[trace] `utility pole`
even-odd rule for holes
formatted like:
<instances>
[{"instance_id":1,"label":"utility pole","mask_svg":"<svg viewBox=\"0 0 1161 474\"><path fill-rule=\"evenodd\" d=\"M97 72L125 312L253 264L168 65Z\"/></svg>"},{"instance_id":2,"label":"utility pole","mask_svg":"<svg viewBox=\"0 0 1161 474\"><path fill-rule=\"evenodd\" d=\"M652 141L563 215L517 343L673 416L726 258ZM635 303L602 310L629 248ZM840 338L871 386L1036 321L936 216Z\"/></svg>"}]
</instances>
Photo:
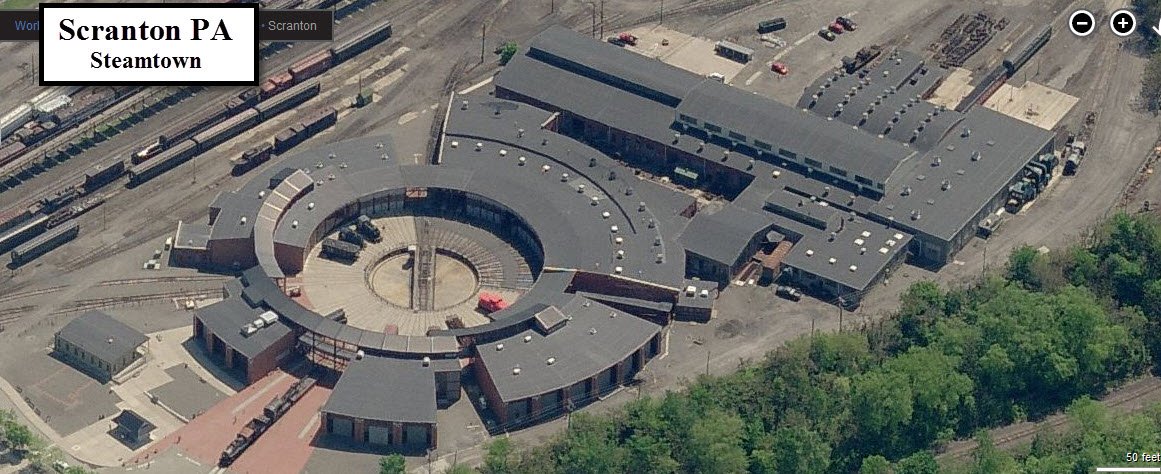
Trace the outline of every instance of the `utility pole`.
<instances>
[{"instance_id":1,"label":"utility pole","mask_svg":"<svg viewBox=\"0 0 1161 474\"><path fill-rule=\"evenodd\" d=\"M708 377L710 369L710 364L711 352L707 347L706 364L706 369L705 373Z\"/></svg>"},{"instance_id":2,"label":"utility pole","mask_svg":"<svg viewBox=\"0 0 1161 474\"><path fill-rule=\"evenodd\" d=\"M840 297L838 301L839 313L839 332L841 333L842 331L843 319L843 306L844 302L843 298Z\"/></svg>"},{"instance_id":3,"label":"utility pole","mask_svg":"<svg viewBox=\"0 0 1161 474\"><path fill-rule=\"evenodd\" d=\"M555 12L555 0L551 0L550 3L550 14L556 13Z\"/></svg>"},{"instance_id":4,"label":"utility pole","mask_svg":"<svg viewBox=\"0 0 1161 474\"><path fill-rule=\"evenodd\" d=\"M485 53L486 31L486 24L482 24L481 47L480 64L484 64Z\"/></svg>"},{"instance_id":5,"label":"utility pole","mask_svg":"<svg viewBox=\"0 0 1161 474\"><path fill-rule=\"evenodd\" d=\"M605 1L601 0L600 5L600 38L604 38L604 22L603 9Z\"/></svg>"},{"instance_id":6,"label":"utility pole","mask_svg":"<svg viewBox=\"0 0 1161 474\"><path fill-rule=\"evenodd\" d=\"M664 0L660 0L659 24L663 24L664 14Z\"/></svg>"},{"instance_id":7,"label":"utility pole","mask_svg":"<svg viewBox=\"0 0 1161 474\"><path fill-rule=\"evenodd\" d=\"M597 8L595 2L589 2L592 10L591 18L592 18L591 34L595 39L597 34L596 25L596 19L597 11L596 13Z\"/></svg>"}]
</instances>

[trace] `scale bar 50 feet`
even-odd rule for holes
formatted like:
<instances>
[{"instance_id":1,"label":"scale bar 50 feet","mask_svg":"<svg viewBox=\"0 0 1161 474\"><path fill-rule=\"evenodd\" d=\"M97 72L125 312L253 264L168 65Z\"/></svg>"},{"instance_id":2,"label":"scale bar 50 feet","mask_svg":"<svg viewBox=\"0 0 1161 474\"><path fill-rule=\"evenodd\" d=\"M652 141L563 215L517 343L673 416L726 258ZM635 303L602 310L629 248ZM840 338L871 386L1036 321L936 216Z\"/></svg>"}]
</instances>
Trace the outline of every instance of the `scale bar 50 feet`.
<instances>
[{"instance_id":1,"label":"scale bar 50 feet","mask_svg":"<svg viewBox=\"0 0 1161 474\"><path fill-rule=\"evenodd\" d=\"M1116 473L1130 473L1153 472L1161 472L1161 467L1098 467L1095 472Z\"/></svg>"}]
</instances>

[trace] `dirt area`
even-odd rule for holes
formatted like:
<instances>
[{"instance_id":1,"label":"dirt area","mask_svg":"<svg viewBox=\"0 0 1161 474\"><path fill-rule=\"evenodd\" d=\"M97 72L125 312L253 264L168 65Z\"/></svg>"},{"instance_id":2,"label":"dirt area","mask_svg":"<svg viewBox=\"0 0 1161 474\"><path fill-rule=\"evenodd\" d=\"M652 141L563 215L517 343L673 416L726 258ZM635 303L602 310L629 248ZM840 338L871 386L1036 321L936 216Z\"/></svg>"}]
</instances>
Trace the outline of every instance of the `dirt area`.
<instances>
[{"instance_id":1,"label":"dirt area","mask_svg":"<svg viewBox=\"0 0 1161 474\"><path fill-rule=\"evenodd\" d=\"M627 31L638 37L638 44L634 46L625 46L625 48L643 55L656 58L670 64L703 76L717 73L723 75L726 82L730 82L746 65L715 54L715 41L704 38L695 37L660 25L655 26L644 26Z\"/></svg>"},{"instance_id":2,"label":"dirt area","mask_svg":"<svg viewBox=\"0 0 1161 474\"><path fill-rule=\"evenodd\" d=\"M1018 87L1006 83L988 100L983 105L988 108L1048 130L1052 130L1072 109L1079 102L1079 98L1071 96L1037 83L1027 82Z\"/></svg>"}]
</instances>

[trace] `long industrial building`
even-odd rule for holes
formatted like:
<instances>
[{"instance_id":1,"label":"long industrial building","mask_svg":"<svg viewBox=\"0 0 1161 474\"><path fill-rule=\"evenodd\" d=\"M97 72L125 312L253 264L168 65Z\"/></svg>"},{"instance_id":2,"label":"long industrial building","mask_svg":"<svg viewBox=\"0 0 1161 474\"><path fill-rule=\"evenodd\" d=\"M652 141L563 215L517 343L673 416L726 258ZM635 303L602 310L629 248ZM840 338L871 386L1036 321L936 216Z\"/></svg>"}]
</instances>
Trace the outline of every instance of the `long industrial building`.
<instances>
[{"instance_id":1,"label":"long industrial building","mask_svg":"<svg viewBox=\"0 0 1161 474\"><path fill-rule=\"evenodd\" d=\"M558 27L537 36L494 80L494 89L452 96L434 164L399 162L389 136L351 140L293 154L262 170L238 190L222 192L210 207L208 221L179 223L174 249L174 263L240 272L222 302L195 311L195 340L244 380L251 381L286 363L303 360L338 380L324 411L326 434L372 446L436 447L435 411L459 398L461 375L476 385L482 400L472 400L494 433L568 413L630 380L663 350L664 332L672 320L708 321L719 289L733 279L762 276L788 282L844 305L857 303L867 291L905 261L942 265L974 234L978 222L1001 205L1009 184L1019 180L1025 164L1053 147L1053 134L980 107L961 113L932 106L921 99L943 76L910 53L894 52L865 70L820 78L793 108ZM451 264L470 268L472 295L439 306L433 267ZM374 293L380 266L403 258L391 271L408 273L405 303ZM330 280L342 281L341 292L365 286L366 298L328 296ZM341 247L350 253L342 264L323 250ZM350 241L356 230L369 236L337 247L334 238ZM398 381L388 393L376 388L377 380ZM700 188L718 198L697 198L688 188Z\"/></svg>"}]
</instances>

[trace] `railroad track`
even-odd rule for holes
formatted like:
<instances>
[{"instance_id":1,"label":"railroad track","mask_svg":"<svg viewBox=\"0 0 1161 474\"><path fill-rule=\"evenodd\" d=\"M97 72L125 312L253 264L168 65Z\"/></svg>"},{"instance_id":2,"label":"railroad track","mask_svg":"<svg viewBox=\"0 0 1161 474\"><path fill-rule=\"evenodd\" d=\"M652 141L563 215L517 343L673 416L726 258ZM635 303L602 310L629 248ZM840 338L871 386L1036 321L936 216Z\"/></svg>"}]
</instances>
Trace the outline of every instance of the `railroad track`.
<instances>
[{"instance_id":1,"label":"railroad track","mask_svg":"<svg viewBox=\"0 0 1161 474\"><path fill-rule=\"evenodd\" d=\"M1133 411L1140 408L1129 406L1137 402L1148 402L1150 397L1161 398L1161 378L1149 376L1132 382L1109 394L1101 403L1110 409L1122 409L1122 411ZM999 428L993 431L993 444L1000 449L1006 449L1029 443L1033 440L1036 435L1044 430L1058 431L1068 423L1069 419L1065 414L1053 415L1038 423L1028 423L1017 428ZM974 440L965 440L954 443L939 455L941 459L961 460L973 454L977 446Z\"/></svg>"},{"instance_id":2,"label":"railroad track","mask_svg":"<svg viewBox=\"0 0 1161 474\"><path fill-rule=\"evenodd\" d=\"M112 280L104 281L95 286L101 287L154 283L195 282L211 281L226 281L231 278L218 276L172 276L170 277L158 277Z\"/></svg>"},{"instance_id":3,"label":"railroad track","mask_svg":"<svg viewBox=\"0 0 1161 474\"><path fill-rule=\"evenodd\" d=\"M15 321L23 317L27 313L36 308L32 304L19 307L0 309L0 325Z\"/></svg>"},{"instance_id":4,"label":"railroad track","mask_svg":"<svg viewBox=\"0 0 1161 474\"><path fill-rule=\"evenodd\" d=\"M180 298L209 297L210 293L203 291L173 291L149 294L115 297L86 299L74 301L52 312L51 315L59 315L105 308L129 304L136 304Z\"/></svg>"},{"instance_id":5,"label":"railroad track","mask_svg":"<svg viewBox=\"0 0 1161 474\"><path fill-rule=\"evenodd\" d=\"M10 294L0 297L0 303L3 303L19 299L40 295L53 293L68 287L66 286L54 286L56 287L51 287Z\"/></svg>"}]
</instances>

